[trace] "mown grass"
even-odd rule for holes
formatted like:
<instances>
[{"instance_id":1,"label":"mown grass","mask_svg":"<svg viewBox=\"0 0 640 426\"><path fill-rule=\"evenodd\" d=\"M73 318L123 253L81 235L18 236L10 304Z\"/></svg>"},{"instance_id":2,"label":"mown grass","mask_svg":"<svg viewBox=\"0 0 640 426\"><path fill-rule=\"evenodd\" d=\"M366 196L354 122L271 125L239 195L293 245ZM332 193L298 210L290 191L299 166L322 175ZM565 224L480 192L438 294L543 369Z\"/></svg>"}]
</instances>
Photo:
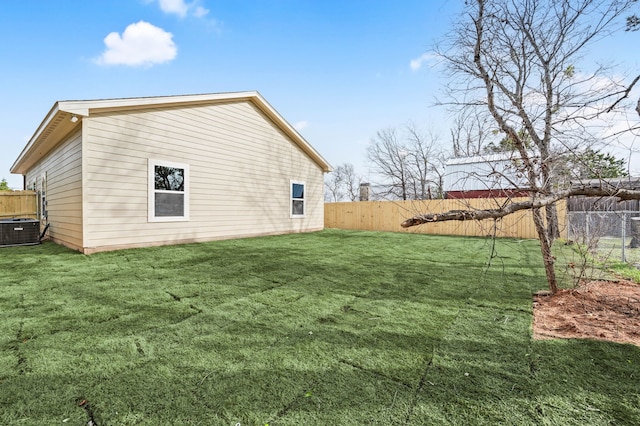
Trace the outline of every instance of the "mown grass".
<instances>
[{"instance_id":1,"label":"mown grass","mask_svg":"<svg viewBox=\"0 0 640 426\"><path fill-rule=\"evenodd\" d=\"M640 349L634 346L582 340L532 341L532 293L546 286L536 241L499 240L492 258L490 240L480 239L328 230L316 233L111 252L86 257L53 244L0 250L0 424L17 425L65 424L129 425L140 424L292 425L555 424L559 425L640 424L640 399L637 382L640 372Z\"/></svg>"}]
</instances>

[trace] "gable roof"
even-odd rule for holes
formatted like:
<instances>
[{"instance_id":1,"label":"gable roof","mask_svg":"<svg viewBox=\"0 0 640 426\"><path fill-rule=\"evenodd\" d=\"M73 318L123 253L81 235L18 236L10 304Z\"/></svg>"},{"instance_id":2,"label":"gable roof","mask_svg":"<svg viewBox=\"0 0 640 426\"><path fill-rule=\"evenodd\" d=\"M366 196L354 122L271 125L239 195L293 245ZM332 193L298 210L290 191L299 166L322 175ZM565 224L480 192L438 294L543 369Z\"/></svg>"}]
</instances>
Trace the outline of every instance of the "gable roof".
<instances>
[{"instance_id":1,"label":"gable roof","mask_svg":"<svg viewBox=\"0 0 640 426\"><path fill-rule=\"evenodd\" d=\"M24 174L39 160L54 148L61 139L80 126L83 117L89 117L92 113L126 111L135 109L201 105L232 101L247 101L252 103L263 113L325 172L331 171L331 166L300 134L296 129L292 126L255 90L245 92L236 92L205 94L111 99L58 101L52 107L14 163L11 168L11 173ZM74 115L79 120L73 120Z\"/></svg>"}]
</instances>

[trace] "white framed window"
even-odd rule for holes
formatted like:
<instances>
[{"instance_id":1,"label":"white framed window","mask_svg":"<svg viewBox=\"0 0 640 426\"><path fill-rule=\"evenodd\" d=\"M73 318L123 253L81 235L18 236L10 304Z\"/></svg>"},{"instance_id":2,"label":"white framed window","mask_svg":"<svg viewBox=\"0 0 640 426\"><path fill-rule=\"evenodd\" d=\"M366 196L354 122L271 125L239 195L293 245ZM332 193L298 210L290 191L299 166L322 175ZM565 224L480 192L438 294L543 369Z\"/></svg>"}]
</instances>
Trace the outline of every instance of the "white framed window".
<instances>
[{"instance_id":1,"label":"white framed window","mask_svg":"<svg viewBox=\"0 0 640 426\"><path fill-rule=\"evenodd\" d=\"M148 222L157 222L185 221L189 220L189 165L162 160L148 159Z\"/></svg>"},{"instance_id":2,"label":"white framed window","mask_svg":"<svg viewBox=\"0 0 640 426\"><path fill-rule=\"evenodd\" d=\"M290 217L304 217L306 208L305 201L305 183L297 181L290 181Z\"/></svg>"}]
</instances>

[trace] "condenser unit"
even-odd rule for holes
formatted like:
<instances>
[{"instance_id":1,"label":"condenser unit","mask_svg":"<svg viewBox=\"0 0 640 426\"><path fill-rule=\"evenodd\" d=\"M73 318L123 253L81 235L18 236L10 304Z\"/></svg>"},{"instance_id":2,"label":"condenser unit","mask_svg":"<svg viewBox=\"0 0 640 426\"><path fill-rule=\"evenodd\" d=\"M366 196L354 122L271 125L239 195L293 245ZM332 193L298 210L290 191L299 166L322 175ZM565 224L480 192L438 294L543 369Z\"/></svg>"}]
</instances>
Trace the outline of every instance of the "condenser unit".
<instances>
[{"instance_id":1,"label":"condenser unit","mask_svg":"<svg viewBox=\"0 0 640 426\"><path fill-rule=\"evenodd\" d=\"M33 219L17 218L19 219L6 219L0 220L0 246L29 245L39 244L40 240L40 221Z\"/></svg>"}]
</instances>

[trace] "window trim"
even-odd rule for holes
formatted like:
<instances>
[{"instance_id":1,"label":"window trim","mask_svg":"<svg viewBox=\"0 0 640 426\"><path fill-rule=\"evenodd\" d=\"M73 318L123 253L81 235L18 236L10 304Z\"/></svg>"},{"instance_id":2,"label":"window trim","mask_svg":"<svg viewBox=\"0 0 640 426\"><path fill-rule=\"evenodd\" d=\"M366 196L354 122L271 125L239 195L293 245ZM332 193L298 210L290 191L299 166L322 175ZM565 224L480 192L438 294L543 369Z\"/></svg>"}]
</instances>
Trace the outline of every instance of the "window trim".
<instances>
[{"instance_id":1,"label":"window trim","mask_svg":"<svg viewBox=\"0 0 640 426\"><path fill-rule=\"evenodd\" d=\"M148 161L148 222L170 222L189 221L190 217L189 200L190 181L189 178L189 165L187 164L149 158ZM179 168L184 170L184 191L155 190L155 166ZM184 195L184 203L183 201L184 210L182 216L155 216L155 194L158 193L180 193Z\"/></svg>"},{"instance_id":2,"label":"window trim","mask_svg":"<svg viewBox=\"0 0 640 426\"><path fill-rule=\"evenodd\" d=\"M290 195L289 200L290 198L289 208L290 218L304 218L306 215L306 198L305 194L306 190L306 183L303 181L294 180L290 180L289 188L290 190ZM293 207L294 201L303 201L303 214L293 214ZM303 198L294 198L293 189L294 184L301 185L303 186Z\"/></svg>"}]
</instances>

